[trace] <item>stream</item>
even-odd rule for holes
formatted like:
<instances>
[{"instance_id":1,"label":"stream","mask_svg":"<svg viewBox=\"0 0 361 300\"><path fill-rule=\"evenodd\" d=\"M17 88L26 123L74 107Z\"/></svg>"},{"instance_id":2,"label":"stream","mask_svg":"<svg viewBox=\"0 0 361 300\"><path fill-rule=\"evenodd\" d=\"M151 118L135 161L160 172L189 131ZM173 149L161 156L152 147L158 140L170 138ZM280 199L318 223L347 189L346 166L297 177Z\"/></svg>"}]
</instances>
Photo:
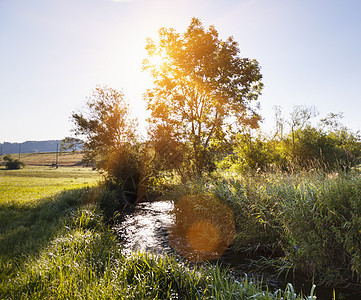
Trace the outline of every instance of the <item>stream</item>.
<instances>
[{"instance_id":1,"label":"stream","mask_svg":"<svg viewBox=\"0 0 361 300\"><path fill-rule=\"evenodd\" d=\"M149 252L160 255L174 255L181 257L178 250L176 252L172 246L185 244L187 242L176 236L172 235L172 231L168 229L174 225L175 220L174 209L174 205L172 201L159 201L155 202L146 202L140 203L133 209L124 213L119 221L115 224L114 229L116 232L125 253L130 253L137 250ZM274 290L278 288L284 289L287 283L283 277L277 277L273 270L262 270L262 274L258 269L252 267L249 259L229 249L227 249L220 258L212 261L211 263L219 263L229 267L235 276L243 276L244 273L251 277L257 278ZM301 291L306 295L308 295L313 285L301 276L297 276L296 281L289 277L287 281L292 283L298 293ZM317 286L316 291L317 299L332 299L333 289ZM342 295L342 299L361 299L361 294L356 295L353 290L344 289L336 290L336 294Z\"/></svg>"}]
</instances>

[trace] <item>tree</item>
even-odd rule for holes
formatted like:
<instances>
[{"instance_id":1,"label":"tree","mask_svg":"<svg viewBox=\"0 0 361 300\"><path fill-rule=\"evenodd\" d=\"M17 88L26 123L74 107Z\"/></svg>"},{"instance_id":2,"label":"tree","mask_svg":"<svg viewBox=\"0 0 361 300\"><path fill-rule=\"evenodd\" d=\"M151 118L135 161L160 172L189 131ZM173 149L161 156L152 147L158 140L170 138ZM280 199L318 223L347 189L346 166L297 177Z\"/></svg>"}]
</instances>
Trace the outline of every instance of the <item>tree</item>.
<instances>
[{"instance_id":1,"label":"tree","mask_svg":"<svg viewBox=\"0 0 361 300\"><path fill-rule=\"evenodd\" d=\"M224 169L229 169L233 171L244 173L265 171L272 163L277 162L278 159L275 147L276 142L273 140L268 140L264 137L259 132L255 135L246 132L241 134L237 134L234 138L233 152L219 162L218 166Z\"/></svg>"},{"instance_id":2,"label":"tree","mask_svg":"<svg viewBox=\"0 0 361 300\"><path fill-rule=\"evenodd\" d=\"M310 106L294 105L293 110L290 115L291 118L289 122L291 130L292 139L292 143L293 147L295 144L296 132L298 131L302 131L302 130L305 126L309 124L309 120L313 117L317 117L318 113L317 109L313 106L308 107Z\"/></svg>"},{"instance_id":3,"label":"tree","mask_svg":"<svg viewBox=\"0 0 361 300\"><path fill-rule=\"evenodd\" d=\"M72 137L65 137L60 143L60 151L67 151L72 150L70 151L74 152L78 150L81 150L83 146L83 141L80 139Z\"/></svg>"},{"instance_id":4,"label":"tree","mask_svg":"<svg viewBox=\"0 0 361 300\"><path fill-rule=\"evenodd\" d=\"M290 131L284 138L280 140L280 156L283 160L288 162L289 167L306 169L313 168L321 168L326 170L343 169L347 170L359 163L361 154L360 139L359 133L354 133L341 124L343 113L330 113L324 118L320 120L318 128L313 126L309 122L312 117L317 116L317 111L314 107L300 106L294 106L293 112L290 114L290 118L287 122L290 126ZM278 117L280 115L278 108ZM282 166L285 163L281 162Z\"/></svg>"},{"instance_id":5,"label":"tree","mask_svg":"<svg viewBox=\"0 0 361 300\"><path fill-rule=\"evenodd\" d=\"M173 29L160 28L158 44L148 38L146 49L148 56L143 65L145 70L149 70L154 80L154 88L148 90L145 96L147 107L151 112L149 133L155 141L159 133L167 132L168 139L175 142L180 142L188 146L189 157L184 155L184 159L192 162L198 175L206 168L207 162L212 145L217 145L224 142L227 137L241 126L257 127L260 117L252 103L256 103L263 86L261 79L260 66L256 60L247 58L241 58L237 42L231 37L224 41L220 39L214 26L205 29L199 19L193 18L187 30L182 34L178 33Z\"/></svg>"},{"instance_id":6,"label":"tree","mask_svg":"<svg viewBox=\"0 0 361 300\"><path fill-rule=\"evenodd\" d=\"M326 117L321 119L320 122L321 127L326 129L329 132L334 132L344 130L346 130L346 127L342 125L342 123L341 121L343 118L344 117L342 112L336 113L332 113L331 111Z\"/></svg>"},{"instance_id":7,"label":"tree","mask_svg":"<svg viewBox=\"0 0 361 300\"><path fill-rule=\"evenodd\" d=\"M133 147L136 143L136 134L135 130L136 126L135 120L131 119L129 115L129 105L125 102L124 95L120 92L114 89L107 87L101 87L97 86L94 90L92 94L87 100L84 111L77 113L73 113L72 117L75 127L73 130L76 135L82 137L84 141L83 146L85 153L85 160L90 163L97 163L98 167L105 170L119 182L132 175L132 172L137 172L138 170L128 169L135 165L128 162L134 158L131 152ZM116 170L115 165L119 169L123 167L122 172Z\"/></svg>"},{"instance_id":8,"label":"tree","mask_svg":"<svg viewBox=\"0 0 361 300\"><path fill-rule=\"evenodd\" d=\"M276 124L275 125L275 132L273 138L274 139L278 137L279 140L283 140L284 134L284 127L285 121L283 117L282 116L282 110L281 106L274 105L273 107L275 115L274 116Z\"/></svg>"}]
</instances>

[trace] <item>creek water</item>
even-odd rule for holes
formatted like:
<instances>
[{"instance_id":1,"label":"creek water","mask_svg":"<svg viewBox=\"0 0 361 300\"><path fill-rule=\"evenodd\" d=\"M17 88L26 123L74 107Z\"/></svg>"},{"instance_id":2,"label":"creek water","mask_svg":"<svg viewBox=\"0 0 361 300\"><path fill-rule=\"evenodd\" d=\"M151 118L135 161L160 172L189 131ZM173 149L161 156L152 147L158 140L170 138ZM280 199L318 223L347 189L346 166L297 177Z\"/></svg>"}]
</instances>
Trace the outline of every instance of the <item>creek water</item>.
<instances>
[{"instance_id":1,"label":"creek water","mask_svg":"<svg viewBox=\"0 0 361 300\"><path fill-rule=\"evenodd\" d=\"M137 204L137 206L123 213L121 217L114 227L120 242L125 253L130 253L137 250L150 252L160 255L176 255L181 259L185 259L172 247L174 243L183 244L187 242L176 236L172 236L172 231L168 229L173 226L175 221L174 209L174 205L172 201L158 201L156 202L146 202ZM282 288L283 290L287 284L286 279L276 276L275 271L262 269L262 271L252 266L250 259L228 248L219 259L210 262L220 264L228 267L234 276L242 276L246 273L249 276L260 279L272 289ZM296 277L288 276L287 281L292 283L297 292L303 292L303 294L308 295L313 284L306 278L301 275L294 276ZM352 289L337 289L336 294L341 296L336 299L361 299L361 294L356 292ZM333 299L333 288L323 287L317 286L316 291L317 299Z\"/></svg>"}]
</instances>

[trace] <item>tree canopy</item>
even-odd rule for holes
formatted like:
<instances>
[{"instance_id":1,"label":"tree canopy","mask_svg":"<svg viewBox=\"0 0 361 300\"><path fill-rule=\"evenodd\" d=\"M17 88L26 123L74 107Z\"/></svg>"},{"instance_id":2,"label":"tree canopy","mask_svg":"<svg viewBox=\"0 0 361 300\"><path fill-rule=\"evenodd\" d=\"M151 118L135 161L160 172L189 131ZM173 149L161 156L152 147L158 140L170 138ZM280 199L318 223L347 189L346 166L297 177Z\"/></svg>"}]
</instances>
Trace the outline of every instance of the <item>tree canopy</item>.
<instances>
[{"instance_id":1,"label":"tree canopy","mask_svg":"<svg viewBox=\"0 0 361 300\"><path fill-rule=\"evenodd\" d=\"M150 134L154 140L166 136L168 140L189 144L190 159L199 174L205 168L207 152L213 146L222 142L233 132L244 126L257 127L260 117L256 110L257 105L251 105L256 103L263 87L259 64L256 60L240 57L240 51L237 42L231 37L223 41L213 25L205 29L199 19L193 18L187 30L183 33L178 33L173 29L160 28L158 42L148 39L146 49L149 57L144 60L144 69L149 71L154 79L154 88L148 90L145 97L147 108L151 111L150 126Z\"/></svg>"},{"instance_id":2,"label":"tree canopy","mask_svg":"<svg viewBox=\"0 0 361 300\"><path fill-rule=\"evenodd\" d=\"M86 160L92 162L97 159L102 165L110 163L111 158L128 144L135 140L135 121L129 117L129 105L125 102L124 95L120 92L111 88L97 86L94 90L91 96L87 98L84 110L80 112L72 114L72 119L75 125L74 131L75 135L82 137L84 140L83 149L86 153Z\"/></svg>"}]
</instances>

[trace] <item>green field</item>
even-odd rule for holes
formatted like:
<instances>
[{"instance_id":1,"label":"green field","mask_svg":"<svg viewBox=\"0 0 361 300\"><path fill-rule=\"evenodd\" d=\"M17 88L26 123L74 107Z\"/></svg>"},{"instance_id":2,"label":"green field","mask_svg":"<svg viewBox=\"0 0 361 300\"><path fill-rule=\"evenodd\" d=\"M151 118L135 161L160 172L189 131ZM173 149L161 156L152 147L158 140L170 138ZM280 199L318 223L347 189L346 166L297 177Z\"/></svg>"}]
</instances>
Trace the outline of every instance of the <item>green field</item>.
<instances>
[{"instance_id":1,"label":"green field","mask_svg":"<svg viewBox=\"0 0 361 300\"><path fill-rule=\"evenodd\" d=\"M88 169L78 168L55 169L43 168L27 168L16 171L0 170L0 299L172 299L250 299L296 299L291 285L284 291L267 292L261 285L246 277L237 280L228 276L226 272L218 267L202 266L192 266L182 263L171 257L158 257L145 253L135 253L130 256L123 255L114 235L109 227L105 225L97 200L102 197L100 188L96 187L100 176Z\"/></svg>"},{"instance_id":2,"label":"green field","mask_svg":"<svg viewBox=\"0 0 361 300\"><path fill-rule=\"evenodd\" d=\"M62 168L56 169L40 167L31 167L18 170L8 170L0 169L0 205L9 204L25 205L27 206L32 203L54 195L65 190L82 188L88 186L94 186L100 178L98 173L93 171L89 168Z\"/></svg>"},{"instance_id":3,"label":"green field","mask_svg":"<svg viewBox=\"0 0 361 300\"><path fill-rule=\"evenodd\" d=\"M37 250L39 244L43 244L46 240L55 234L59 227L62 219L66 217L69 212L67 209L78 206L79 199L71 199L69 198L79 196L86 190L97 185L100 178L98 174L89 169L77 168L56 169L31 167L19 170L0 170L0 247L1 253L7 257L11 257L17 253L22 255L27 254L31 254L33 250Z\"/></svg>"}]
</instances>

